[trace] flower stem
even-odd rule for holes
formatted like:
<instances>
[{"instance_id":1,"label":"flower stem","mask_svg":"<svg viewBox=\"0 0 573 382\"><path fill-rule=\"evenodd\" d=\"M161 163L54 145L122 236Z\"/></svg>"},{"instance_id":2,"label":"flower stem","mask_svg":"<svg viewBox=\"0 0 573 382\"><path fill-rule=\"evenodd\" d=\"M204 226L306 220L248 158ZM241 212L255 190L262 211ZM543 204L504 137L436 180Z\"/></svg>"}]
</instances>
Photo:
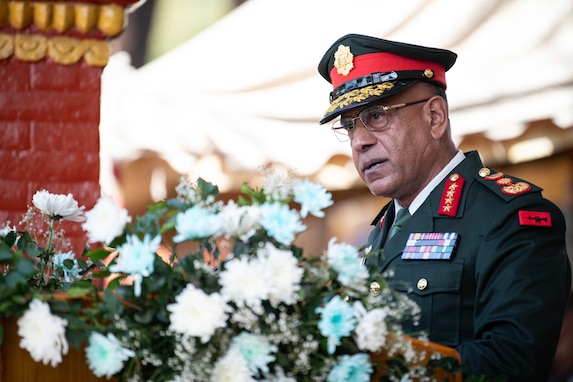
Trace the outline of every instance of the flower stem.
<instances>
[{"instance_id":1,"label":"flower stem","mask_svg":"<svg viewBox=\"0 0 573 382\"><path fill-rule=\"evenodd\" d=\"M48 267L48 262L50 261L51 255L53 252L52 246L54 223L55 220L49 217L48 232L48 236L45 248L45 252L40 255L40 270L39 274L40 276L38 280L38 287L41 288L45 286L46 275L44 273Z\"/></svg>"}]
</instances>

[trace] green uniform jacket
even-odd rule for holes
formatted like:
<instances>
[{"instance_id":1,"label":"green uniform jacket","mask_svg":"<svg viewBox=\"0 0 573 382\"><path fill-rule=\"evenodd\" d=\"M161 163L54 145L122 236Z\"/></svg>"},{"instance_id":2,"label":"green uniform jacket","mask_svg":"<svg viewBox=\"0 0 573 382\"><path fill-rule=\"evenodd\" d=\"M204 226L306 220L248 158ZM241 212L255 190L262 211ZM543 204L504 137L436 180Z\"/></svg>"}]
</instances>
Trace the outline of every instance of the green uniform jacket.
<instances>
[{"instance_id":1,"label":"green uniform jacket","mask_svg":"<svg viewBox=\"0 0 573 382\"><path fill-rule=\"evenodd\" d=\"M375 227L368 241L374 251L383 248L382 252L373 252L366 260L368 264L377 264L381 271L390 271L387 279L395 289L407 293L422 309L420 324L414 329L425 331L431 341L457 348L467 369L467 375L507 375L511 381L546 381L552 364L571 282L571 272L565 244L565 221L562 213L554 204L542 197L540 188L516 178L491 171L491 176L487 176L477 152L469 152L466 157L432 192L427 199L396 235L386 242L386 237L394 215L394 202L385 206L373 223ZM459 233L459 239L450 260L407 260L401 258L409 233ZM451 179L457 179L453 190Z\"/></svg>"}]
</instances>

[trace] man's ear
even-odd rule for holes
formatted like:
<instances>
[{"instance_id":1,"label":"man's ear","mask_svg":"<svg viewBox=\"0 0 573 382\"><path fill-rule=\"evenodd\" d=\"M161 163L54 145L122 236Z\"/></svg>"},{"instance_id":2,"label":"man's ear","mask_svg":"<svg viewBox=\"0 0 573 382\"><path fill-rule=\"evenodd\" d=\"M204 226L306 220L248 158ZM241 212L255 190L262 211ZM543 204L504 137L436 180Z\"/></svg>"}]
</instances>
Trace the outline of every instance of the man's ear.
<instances>
[{"instance_id":1,"label":"man's ear","mask_svg":"<svg viewBox=\"0 0 573 382\"><path fill-rule=\"evenodd\" d=\"M449 123L448 118L449 120L448 108L446 100L439 96L433 96L427 103L425 106L429 116L432 137L435 139L439 139L446 133Z\"/></svg>"}]
</instances>

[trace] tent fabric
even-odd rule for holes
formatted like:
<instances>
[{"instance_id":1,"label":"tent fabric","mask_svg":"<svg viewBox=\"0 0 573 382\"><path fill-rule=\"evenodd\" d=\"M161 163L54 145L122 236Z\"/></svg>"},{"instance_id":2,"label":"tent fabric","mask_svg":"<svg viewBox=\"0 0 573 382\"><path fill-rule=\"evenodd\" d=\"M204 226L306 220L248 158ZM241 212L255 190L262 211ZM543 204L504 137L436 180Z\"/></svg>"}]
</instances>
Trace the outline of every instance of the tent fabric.
<instances>
[{"instance_id":1,"label":"tent fabric","mask_svg":"<svg viewBox=\"0 0 573 382\"><path fill-rule=\"evenodd\" d=\"M335 40L347 33L360 33L393 40L448 49L458 53L458 60L447 76L453 136L459 142L465 135L481 132L494 140L518 136L529 122L549 118L563 128L573 126L573 3L569 0L412 0L406 1L348 0L249 0L210 27L166 54L136 70L129 65L129 59L120 53L112 56L102 78L102 108L101 112L102 166L109 166L112 162L136 157L141 151L151 150L160 154L178 171L185 173L195 171L201 158L210 155L223 157L225 171L230 172L256 168L266 163L280 163L304 175L315 173L335 155L351 156L348 144L338 142L328 127L317 124L328 106L329 85L317 72L317 65L324 52Z\"/></svg>"}]
</instances>

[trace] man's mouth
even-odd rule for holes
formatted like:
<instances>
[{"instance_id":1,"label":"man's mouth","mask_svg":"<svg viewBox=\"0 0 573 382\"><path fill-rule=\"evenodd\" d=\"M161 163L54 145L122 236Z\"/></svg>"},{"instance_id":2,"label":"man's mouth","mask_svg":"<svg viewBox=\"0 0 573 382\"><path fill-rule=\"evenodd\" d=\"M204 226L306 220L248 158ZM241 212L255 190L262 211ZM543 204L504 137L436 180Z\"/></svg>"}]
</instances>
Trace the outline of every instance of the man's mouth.
<instances>
[{"instance_id":1,"label":"man's mouth","mask_svg":"<svg viewBox=\"0 0 573 382\"><path fill-rule=\"evenodd\" d=\"M373 160L373 161L366 163L366 165L364 167L364 172L367 172L375 169L385 163L385 160Z\"/></svg>"}]
</instances>

